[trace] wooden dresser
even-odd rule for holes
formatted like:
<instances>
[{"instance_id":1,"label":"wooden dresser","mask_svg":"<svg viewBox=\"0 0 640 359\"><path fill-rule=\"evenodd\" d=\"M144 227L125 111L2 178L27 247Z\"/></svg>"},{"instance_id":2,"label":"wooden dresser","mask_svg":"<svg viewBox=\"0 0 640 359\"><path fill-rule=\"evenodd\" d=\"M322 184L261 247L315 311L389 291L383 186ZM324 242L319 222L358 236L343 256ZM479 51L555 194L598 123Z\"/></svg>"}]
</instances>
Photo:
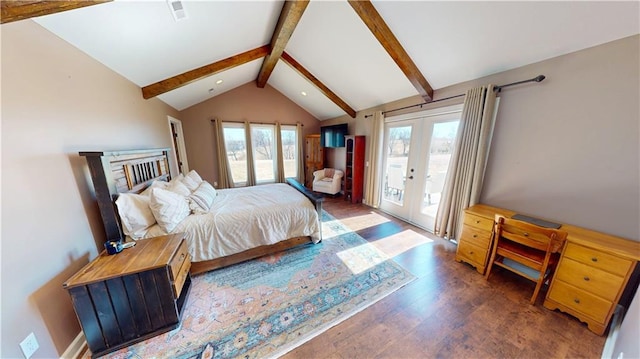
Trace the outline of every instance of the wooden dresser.
<instances>
[{"instance_id":1,"label":"wooden dresser","mask_svg":"<svg viewBox=\"0 0 640 359\"><path fill-rule=\"evenodd\" d=\"M62 285L70 292L74 308L81 325L93 357L100 356L178 327L191 285L189 270L191 265L190 258L185 241L180 233L137 241L134 247L128 248L115 255L107 255L106 250Z\"/></svg>"},{"instance_id":2,"label":"wooden dresser","mask_svg":"<svg viewBox=\"0 0 640 359\"><path fill-rule=\"evenodd\" d=\"M310 134L305 137L305 146L304 150L305 160L305 176L304 185L308 188L312 188L312 184L314 177L313 172L324 168L324 149L321 144L321 139L320 134Z\"/></svg>"},{"instance_id":3,"label":"wooden dresser","mask_svg":"<svg viewBox=\"0 0 640 359\"><path fill-rule=\"evenodd\" d=\"M511 217L515 212L479 204L465 209L463 220L464 222L459 240L455 259L459 262L465 262L473 266L480 274L484 274L487 264L490 249L495 214L500 214L506 217Z\"/></svg>"},{"instance_id":4,"label":"wooden dresser","mask_svg":"<svg viewBox=\"0 0 640 359\"><path fill-rule=\"evenodd\" d=\"M604 333L640 258L640 242L625 239L566 224L562 224L560 229L569 233L555 274L550 284L544 303L544 307L552 310L557 309L572 315L588 325L590 330L600 335ZM470 263L479 273L484 274L491 246L493 219L496 213L508 217L515 215L514 211L479 204L465 210L463 226L456 255L456 261Z\"/></svg>"}]
</instances>

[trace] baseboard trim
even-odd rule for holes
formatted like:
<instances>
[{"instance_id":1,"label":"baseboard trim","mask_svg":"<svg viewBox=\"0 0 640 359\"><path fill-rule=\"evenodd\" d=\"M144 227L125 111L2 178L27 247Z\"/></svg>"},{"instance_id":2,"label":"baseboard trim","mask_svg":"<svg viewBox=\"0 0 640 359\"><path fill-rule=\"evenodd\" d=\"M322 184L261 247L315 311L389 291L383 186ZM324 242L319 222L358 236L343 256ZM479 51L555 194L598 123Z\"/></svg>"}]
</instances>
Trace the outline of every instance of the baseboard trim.
<instances>
[{"instance_id":1,"label":"baseboard trim","mask_svg":"<svg viewBox=\"0 0 640 359\"><path fill-rule=\"evenodd\" d=\"M60 359L79 359L84 352L88 347L86 340L82 331L81 331L61 356Z\"/></svg>"}]
</instances>

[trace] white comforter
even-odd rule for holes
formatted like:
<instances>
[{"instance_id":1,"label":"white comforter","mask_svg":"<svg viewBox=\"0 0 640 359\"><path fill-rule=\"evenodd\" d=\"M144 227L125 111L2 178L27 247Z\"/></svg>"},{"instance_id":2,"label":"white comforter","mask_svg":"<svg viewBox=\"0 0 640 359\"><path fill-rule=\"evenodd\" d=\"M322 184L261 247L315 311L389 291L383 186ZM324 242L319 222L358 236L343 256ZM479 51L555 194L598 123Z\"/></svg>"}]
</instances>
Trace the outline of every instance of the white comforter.
<instances>
[{"instance_id":1,"label":"white comforter","mask_svg":"<svg viewBox=\"0 0 640 359\"><path fill-rule=\"evenodd\" d=\"M241 252L258 246L272 244L294 237L311 236L314 242L320 241L319 218L314 206L305 196L289 185L280 183L240 188L218 190L210 212L202 215L191 214L174 229L173 233L185 232L193 262L209 260ZM144 237L147 238L167 234L156 224L149 229Z\"/></svg>"}]
</instances>

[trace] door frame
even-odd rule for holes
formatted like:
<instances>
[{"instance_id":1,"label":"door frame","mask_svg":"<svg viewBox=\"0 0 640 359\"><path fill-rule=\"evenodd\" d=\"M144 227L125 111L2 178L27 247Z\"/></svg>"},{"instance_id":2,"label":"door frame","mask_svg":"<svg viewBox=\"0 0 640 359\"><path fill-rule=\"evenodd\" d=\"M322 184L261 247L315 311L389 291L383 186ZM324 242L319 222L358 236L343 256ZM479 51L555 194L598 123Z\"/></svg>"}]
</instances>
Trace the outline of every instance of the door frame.
<instances>
[{"instance_id":1,"label":"door frame","mask_svg":"<svg viewBox=\"0 0 640 359\"><path fill-rule=\"evenodd\" d=\"M453 105L406 114L385 118L383 144L385 147L387 145L388 129L388 125L399 122L412 123L414 127L411 134L412 146L416 138L422 138L419 142L418 146L410 149L410 157L408 160L407 171L410 165L414 168L416 173L421 173L426 176L428 161L416 163L417 158L427 158L431 146L432 126L425 126L425 118L439 117L454 114L458 114L462 115L463 104ZM391 212L382 205L385 200L383 197L384 190L381 187L380 194L380 209L387 213L406 221L431 232L434 228L428 228L428 225L421 223L425 222L424 215L419 212L417 198L421 198L414 192L414 197L409 193L408 200L401 205L403 206L395 205L389 206L398 208L405 207L397 213ZM423 192L425 189L421 182L415 181L411 187L418 192ZM386 153L382 159L382 168L386 168L387 162ZM414 133L414 130L419 130L420 133Z\"/></svg>"},{"instance_id":2,"label":"door frame","mask_svg":"<svg viewBox=\"0 0 640 359\"><path fill-rule=\"evenodd\" d=\"M189 171L189 167L187 157L185 144L183 130L181 121L177 119L167 115L168 119L169 134L171 146L173 150L176 155L172 156L175 165L179 173L186 175ZM182 167L178 161L178 157L182 161ZM176 129L175 138L175 142L174 139L174 128ZM175 147L177 142L177 148Z\"/></svg>"}]
</instances>

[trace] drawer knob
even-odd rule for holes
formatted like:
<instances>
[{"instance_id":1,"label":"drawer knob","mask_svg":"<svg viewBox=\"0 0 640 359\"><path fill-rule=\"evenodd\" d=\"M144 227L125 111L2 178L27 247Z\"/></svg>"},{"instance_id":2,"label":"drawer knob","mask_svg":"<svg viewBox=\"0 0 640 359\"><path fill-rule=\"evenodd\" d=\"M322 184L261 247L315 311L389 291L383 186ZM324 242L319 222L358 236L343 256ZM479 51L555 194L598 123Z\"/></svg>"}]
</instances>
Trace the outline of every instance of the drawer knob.
<instances>
[{"instance_id":1,"label":"drawer knob","mask_svg":"<svg viewBox=\"0 0 640 359\"><path fill-rule=\"evenodd\" d=\"M587 276L586 275L583 279L586 281L590 281L590 278Z\"/></svg>"},{"instance_id":2,"label":"drawer knob","mask_svg":"<svg viewBox=\"0 0 640 359\"><path fill-rule=\"evenodd\" d=\"M598 258L597 257L593 257L590 259L594 262L597 262L598 260Z\"/></svg>"},{"instance_id":3,"label":"drawer knob","mask_svg":"<svg viewBox=\"0 0 640 359\"><path fill-rule=\"evenodd\" d=\"M478 224L480 223L480 220L475 220L475 223Z\"/></svg>"},{"instance_id":4,"label":"drawer knob","mask_svg":"<svg viewBox=\"0 0 640 359\"><path fill-rule=\"evenodd\" d=\"M577 298L575 298L574 301L576 304L580 304L580 300Z\"/></svg>"},{"instance_id":5,"label":"drawer knob","mask_svg":"<svg viewBox=\"0 0 640 359\"><path fill-rule=\"evenodd\" d=\"M523 236L528 237L529 235L529 233L528 232L524 232L523 235Z\"/></svg>"},{"instance_id":6,"label":"drawer knob","mask_svg":"<svg viewBox=\"0 0 640 359\"><path fill-rule=\"evenodd\" d=\"M471 237L476 238L477 238L477 234L475 234Z\"/></svg>"},{"instance_id":7,"label":"drawer knob","mask_svg":"<svg viewBox=\"0 0 640 359\"><path fill-rule=\"evenodd\" d=\"M475 253L473 251L469 251L469 255L470 253L471 255Z\"/></svg>"}]
</instances>

